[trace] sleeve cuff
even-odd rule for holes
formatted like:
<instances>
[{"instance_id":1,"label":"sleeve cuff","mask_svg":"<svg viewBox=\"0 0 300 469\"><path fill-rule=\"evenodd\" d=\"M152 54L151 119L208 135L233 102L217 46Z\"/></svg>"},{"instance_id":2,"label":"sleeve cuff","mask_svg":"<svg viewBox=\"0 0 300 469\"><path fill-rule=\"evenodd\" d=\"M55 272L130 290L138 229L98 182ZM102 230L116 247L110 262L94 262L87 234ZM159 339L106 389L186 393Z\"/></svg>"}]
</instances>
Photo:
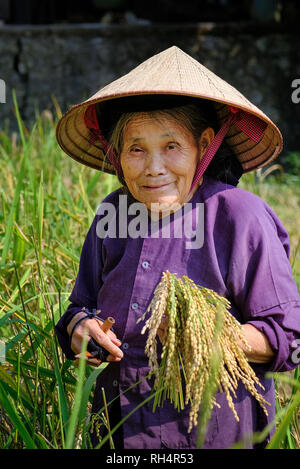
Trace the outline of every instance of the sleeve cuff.
<instances>
[{"instance_id":1,"label":"sleeve cuff","mask_svg":"<svg viewBox=\"0 0 300 469\"><path fill-rule=\"evenodd\" d=\"M293 363L291 350L290 347L290 337L288 337L285 331L271 318L247 321L247 324L250 324L263 333L267 338L271 347L275 354L274 358L269 362L261 364L251 363L256 372L261 373L287 371L291 370L297 366L297 363Z\"/></svg>"}]
</instances>

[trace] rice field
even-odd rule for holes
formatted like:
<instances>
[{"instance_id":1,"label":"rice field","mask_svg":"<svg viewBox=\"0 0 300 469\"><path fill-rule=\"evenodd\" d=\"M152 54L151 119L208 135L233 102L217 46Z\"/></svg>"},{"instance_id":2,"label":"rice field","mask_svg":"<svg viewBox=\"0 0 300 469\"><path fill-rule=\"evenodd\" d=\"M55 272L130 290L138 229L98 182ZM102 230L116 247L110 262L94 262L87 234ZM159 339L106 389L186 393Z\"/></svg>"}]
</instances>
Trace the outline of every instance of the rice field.
<instances>
[{"instance_id":1,"label":"rice field","mask_svg":"<svg viewBox=\"0 0 300 469\"><path fill-rule=\"evenodd\" d=\"M106 365L93 369L86 366L83 360L77 369L72 361L66 360L58 346L53 327L68 306L68 300L77 272L82 244L95 212L102 199L119 185L117 179L76 163L59 149L55 137L55 124L61 110L56 106L57 116L47 112L37 115L35 125L29 131L22 123L15 100L16 116L20 131L12 134L7 130L0 131L0 168L1 172L0 203L0 316L1 344L5 343L0 364L0 449L15 449L23 448L38 449L90 449L89 429L95 424L90 412L94 384L98 375ZM267 177L262 172L246 175L240 186L259 195L275 210L290 234L291 248L291 262L296 282L300 288L300 220L298 216L300 203L300 176L290 176L275 168ZM277 391L277 429L269 448L300 448L300 381L299 367L295 371L275 376ZM103 423L108 426L107 413L103 408ZM108 440L113 448L113 428ZM257 441L262 436L256 435Z\"/></svg>"}]
</instances>

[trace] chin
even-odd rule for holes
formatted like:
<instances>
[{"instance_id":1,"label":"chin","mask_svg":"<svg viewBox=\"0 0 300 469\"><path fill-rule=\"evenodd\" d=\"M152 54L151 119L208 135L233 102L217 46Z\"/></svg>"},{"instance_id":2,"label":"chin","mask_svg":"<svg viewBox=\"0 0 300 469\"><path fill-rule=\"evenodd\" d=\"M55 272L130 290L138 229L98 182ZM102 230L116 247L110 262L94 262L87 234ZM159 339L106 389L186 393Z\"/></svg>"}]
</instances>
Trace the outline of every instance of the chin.
<instances>
[{"instance_id":1,"label":"chin","mask_svg":"<svg viewBox=\"0 0 300 469\"><path fill-rule=\"evenodd\" d=\"M147 201L146 205L149 210L158 211L171 211L178 210L182 205L178 199L177 197L167 197L163 198L155 199L148 201ZM154 206L158 204L158 207Z\"/></svg>"}]
</instances>

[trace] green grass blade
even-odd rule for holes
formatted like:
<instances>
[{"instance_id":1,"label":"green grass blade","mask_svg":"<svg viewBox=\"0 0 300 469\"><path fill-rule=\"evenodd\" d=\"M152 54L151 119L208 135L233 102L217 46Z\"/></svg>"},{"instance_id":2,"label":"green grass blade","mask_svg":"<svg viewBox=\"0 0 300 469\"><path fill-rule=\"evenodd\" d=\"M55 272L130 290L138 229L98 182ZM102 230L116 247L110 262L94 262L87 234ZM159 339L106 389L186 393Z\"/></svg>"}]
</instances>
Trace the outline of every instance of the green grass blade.
<instances>
[{"instance_id":1,"label":"green grass blade","mask_svg":"<svg viewBox=\"0 0 300 469\"><path fill-rule=\"evenodd\" d=\"M39 262L41 262L42 258L42 247L43 233L44 213L44 202L43 181L43 172L41 172L40 182L39 186L38 195L38 254Z\"/></svg>"},{"instance_id":2,"label":"green grass blade","mask_svg":"<svg viewBox=\"0 0 300 469\"><path fill-rule=\"evenodd\" d=\"M54 359L54 369L57 383L58 387L59 399L59 407L63 423L64 428L67 430L67 421L68 423L70 417L69 412L66 395L65 394L62 377L60 372L58 359L54 343L52 343L52 351Z\"/></svg>"},{"instance_id":3,"label":"green grass blade","mask_svg":"<svg viewBox=\"0 0 300 469\"><path fill-rule=\"evenodd\" d=\"M279 449L281 443L287 435L288 429L293 419L295 413L300 405L300 389L294 396L288 407L286 412L279 425L276 431L268 445L266 449Z\"/></svg>"},{"instance_id":4,"label":"green grass blade","mask_svg":"<svg viewBox=\"0 0 300 469\"><path fill-rule=\"evenodd\" d=\"M49 379L50 377L54 382L56 378L55 373L53 370L45 368L40 366L39 369L39 376L41 376L45 379ZM23 369L33 372L35 371L35 364L28 363L24 362L21 359L20 364ZM74 386L75 382L75 378L70 375L69 377L64 376L64 383L67 384ZM17 363L17 359L9 356L5 358L7 362L16 365Z\"/></svg>"},{"instance_id":5,"label":"green grass blade","mask_svg":"<svg viewBox=\"0 0 300 469\"><path fill-rule=\"evenodd\" d=\"M26 160L24 154L21 161L21 165L18 176L12 204L10 210L6 227L5 235L4 237L2 255L1 260L1 264L5 264L7 260L8 256L9 249L13 232L13 227L16 219L16 215L19 203L21 190L22 188L26 164Z\"/></svg>"},{"instance_id":6,"label":"green grass blade","mask_svg":"<svg viewBox=\"0 0 300 469\"><path fill-rule=\"evenodd\" d=\"M6 370L2 370L0 366L0 381L6 394L10 396L16 403L19 398L23 403L24 405L31 413L34 409L32 404L27 395L22 389L19 390L19 394L18 396L18 391L16 387L16 384L14 380L11 376Z\"/></svg>"},{"instance_id":7,"label":"green grass blade","mask_svg":"<svg viewBox=\"0 0 300 469\"><path fill-rule=\"evenodd\" d=\"M84 203L85 208L88 215L88 221L89 225L91 224L93 219L95 215L94 211L91 206L85 189L83 182L81 173L79 173L79 186L83 203Z\"/></svg>"},{"instance_id":8,"label":"green grass blade","mask_svg":"<svg viewBox=\"0 0 300 469\"><path fill-rule=\"evenodd\" d=\"M85 376L86 362L84 358L80 358L79 365L77 385L75 390L74 403L69 422L68 427L66 438L66 449L70 449L74 448L76 431L78 423L78 419L81 403L84 382ZM86 350L87 342L87 338L85 335L82 345L81 353L84 355Z\"/></svg>"},{"instance_id":9,"label":"green grass blade","mask_svg":"<svg viewBox=\"0 0 300 469\"><path fill-rule=\"evenodd\" d=\"M13 88L12 93L13 101L16 114L19 131L23 148L24 149L26 148L27 144L25 137L23 123L20 115L19 108L17 100L17 98L15 90Z\"/></svg>"},{"instance_id":10,"label":"green grass blade","mask_svg":"<svg viewBox=\"0 0 300 469\"><path fill-rule=\"evenodd\" d=\"M108 434L104 436L100 443L95 449L100 449L111 437L124 422L135 412L154 398L154 393L151 393L150 395L137 406L124 417Z\"/></svg>"},{"instance_id":11,"label":"green grass blade","mask_svg":"<svg viewBox=\"0 0 300 469\"><path fill-rule=\"evenodd\" d=\"M83 388L82 397L79 413L78 418L80 423L80 421L81 421L85 418L88 402L91 392L94 383L101 372L105 369L108 364L109 363L103 363L93 371L88 378Z\"/></svg>"},{"instance_id":12,"label":"green grass blade","mask_svg":"<svg viewBox=\"0 0 300 469\"><path fill-rule=\"evenodd\" d=\"M37 447L23 423L15 407L13 402L11 400L6 394L0 382L0 400L3 408L16 428L23 440L26 448L31 449L37 449Z\"/></svg>"}]
</instances>

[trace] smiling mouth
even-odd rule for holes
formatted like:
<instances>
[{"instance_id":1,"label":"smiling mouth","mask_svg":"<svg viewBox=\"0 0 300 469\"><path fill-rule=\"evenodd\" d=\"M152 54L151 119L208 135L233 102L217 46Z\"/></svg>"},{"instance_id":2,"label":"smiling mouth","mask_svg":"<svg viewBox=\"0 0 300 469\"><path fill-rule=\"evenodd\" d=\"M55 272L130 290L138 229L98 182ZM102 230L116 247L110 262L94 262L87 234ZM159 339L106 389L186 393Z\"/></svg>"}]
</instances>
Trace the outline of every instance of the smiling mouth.
<instances>
[{"instance_id":1,"label":"smiling mouth","mask_svg":"<svg viewBox=\"0 0 300 469\"><path fill-rule=\"evenodd\" d=\"M161 189L170 185L171 184L173 183L168 183L166 184L154 186L143 186L142 185L143 189L148 190L154 190Z\"/></svg>"}]
</instances>

